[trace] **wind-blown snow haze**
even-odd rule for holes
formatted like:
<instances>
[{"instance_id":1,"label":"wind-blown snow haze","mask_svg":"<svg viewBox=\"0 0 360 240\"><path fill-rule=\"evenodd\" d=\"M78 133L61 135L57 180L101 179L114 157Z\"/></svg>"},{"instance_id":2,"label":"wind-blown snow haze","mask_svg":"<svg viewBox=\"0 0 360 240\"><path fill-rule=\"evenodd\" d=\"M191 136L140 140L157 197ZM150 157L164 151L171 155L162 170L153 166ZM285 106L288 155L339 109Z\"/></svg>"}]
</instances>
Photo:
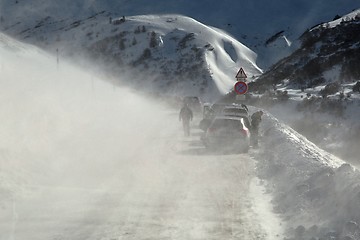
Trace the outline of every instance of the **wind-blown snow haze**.
<instances>
[{"instance_id":1,"label":"wind-blown snow haze","mask_svg":"<svg viewBox=\"0 0 360 240\"><path fill-rule=\"evenodd\" d=\"M265 2L260 0L248 1L125 1L85 1L1 0L0 8L0 240L30 239L43 240L108 240L123 239L132 240L149 239L195 240L244 239L275 240L360 240L359 116L360 84L358 64L360 13L358 2L349 0L335 0L331 3L315 0ZM189 135L179 114L187 96L199 102L189 104L193 111ZM209 144L209 137L234 140L246 145L233 149ZM213 125L206 129L203 124L215 122L214 117L237 122L229 131ZM234 92L234 84L240 80L248 83L247 91L242 97ZM220 107L240 107L241 115L230 115ZM258 132L251 116L260 109L262 113ZM246 73L240 78L235 77L240 68Z\"/></svg>"}]
</instances>

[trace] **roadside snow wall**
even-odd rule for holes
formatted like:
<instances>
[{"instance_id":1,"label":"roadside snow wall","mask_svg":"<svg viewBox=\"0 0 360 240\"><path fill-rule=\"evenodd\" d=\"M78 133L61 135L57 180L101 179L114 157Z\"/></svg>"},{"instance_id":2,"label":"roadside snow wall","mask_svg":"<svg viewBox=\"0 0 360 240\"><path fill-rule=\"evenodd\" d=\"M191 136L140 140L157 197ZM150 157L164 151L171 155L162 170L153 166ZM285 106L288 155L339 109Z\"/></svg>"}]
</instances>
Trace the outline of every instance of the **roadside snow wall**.
<instances>
[{"instance_id":1,"label":"roadside snow wall","mask_svg":"<svg viewBox=\"0 0 360 240\"><path fill-rule=\"evenodd\" d=\"M305 138L267 113L264 117L262 128L262 139L257 159L257 170L260 178L265 180L267 191L273 195L274 211L282 216L285 223L289 239L360 239L360 172L350 165L317 147Z\"/></svg>"}]
</instances>

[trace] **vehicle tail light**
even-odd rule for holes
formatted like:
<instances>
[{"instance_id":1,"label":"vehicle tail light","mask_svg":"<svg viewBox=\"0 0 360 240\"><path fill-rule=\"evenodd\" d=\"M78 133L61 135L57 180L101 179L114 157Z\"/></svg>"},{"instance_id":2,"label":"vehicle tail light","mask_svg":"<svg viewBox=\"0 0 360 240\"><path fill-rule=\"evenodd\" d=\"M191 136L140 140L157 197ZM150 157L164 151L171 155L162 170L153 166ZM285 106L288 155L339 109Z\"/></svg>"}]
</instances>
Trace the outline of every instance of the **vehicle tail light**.
<instances>
[{"instance_id":1,"label":"vehicle tail light","mask_svg":"<svg viewBox=\"0 0 360 240\"><path fill-rule=\"evenodd\" d=\"M248 136L249 134L248 130L244 129L240 129L240 131L244 136Z\"/></svg>"},{"instance_id":2,"label":"vehicle tail light","mask_svg":"<svg viewBox=\"0 0 360 240\"><path fill-rule=\"evenodd\" d=\"M209 128L208 129L209 132L213 132L216 131L216 128L211 127Z\"/></svg>"}]
</instances>

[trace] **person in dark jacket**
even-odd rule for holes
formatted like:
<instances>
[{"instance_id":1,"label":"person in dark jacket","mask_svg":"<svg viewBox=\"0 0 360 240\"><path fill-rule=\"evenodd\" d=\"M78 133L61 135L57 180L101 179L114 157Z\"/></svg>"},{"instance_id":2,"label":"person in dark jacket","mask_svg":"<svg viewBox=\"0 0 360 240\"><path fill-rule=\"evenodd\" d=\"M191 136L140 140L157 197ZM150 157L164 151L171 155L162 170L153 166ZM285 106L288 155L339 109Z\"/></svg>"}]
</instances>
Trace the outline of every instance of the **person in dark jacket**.
<instances>
[{"instance_id":1,"label":"person in dark jacket","mask_svg":"<svg viewBox=\"0 0 360 240\"><path fill-rule=\"evenodd\" d=\"M260 110L251 115L251 132L252 142L253 146L257 147L258 145L259 129L260 123L262 119L263 112Z\"/></svg>"},{"instance_id":2,"label":"person in dark jacket","mask_svg":"<svg viewBox=\"0 0 360 240\"><path fill-rule=\"evenodd\" d=\"M181 108L179 115L179 121L182 121L183 125L184 135L186 136L190 136L190 121L192 121L193 117L193 113L191 109L189 108L187 104L183 104L185 105Z\"/></svg>"}]
</instances>

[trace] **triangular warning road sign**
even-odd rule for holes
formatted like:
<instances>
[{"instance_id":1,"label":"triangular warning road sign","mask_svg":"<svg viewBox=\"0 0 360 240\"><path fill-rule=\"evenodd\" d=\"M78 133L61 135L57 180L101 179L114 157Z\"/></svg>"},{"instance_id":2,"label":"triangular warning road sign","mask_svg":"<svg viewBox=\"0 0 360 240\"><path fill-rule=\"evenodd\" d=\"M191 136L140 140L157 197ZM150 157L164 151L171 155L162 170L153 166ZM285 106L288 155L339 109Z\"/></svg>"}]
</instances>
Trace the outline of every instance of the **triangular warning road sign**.
<instances>
[{"instance_id":1,"label":"triangular warning road sign","mask_svg":"<svg viewBox=\"0 0 360 240\"><path fill-rule=\"evenodd\" d=\"M237 74L236 77L237 78L241 78L242 79L247 78L247 76L244 71L243 68L240 68L240 69Z\"/></svg>"}]
</instances>

